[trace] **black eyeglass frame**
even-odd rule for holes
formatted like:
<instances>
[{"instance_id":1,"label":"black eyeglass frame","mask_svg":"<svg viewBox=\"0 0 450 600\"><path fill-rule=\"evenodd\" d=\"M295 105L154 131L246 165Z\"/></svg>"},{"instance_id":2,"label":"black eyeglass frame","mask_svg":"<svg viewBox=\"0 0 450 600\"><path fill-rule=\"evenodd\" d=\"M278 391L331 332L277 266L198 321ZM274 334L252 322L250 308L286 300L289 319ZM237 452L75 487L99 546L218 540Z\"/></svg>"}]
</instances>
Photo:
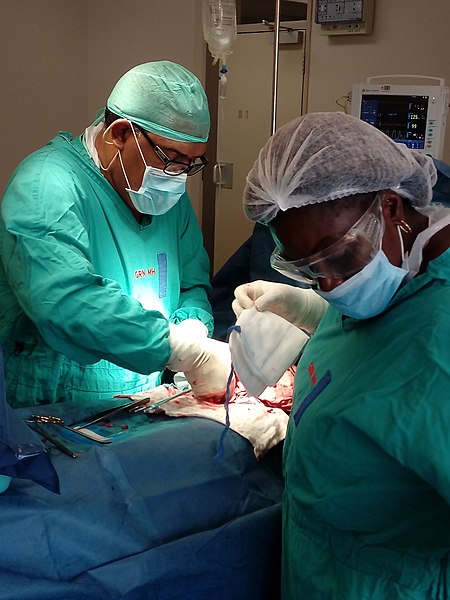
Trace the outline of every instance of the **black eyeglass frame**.
<instances>
[{"instance_id":1,"label":"black eyeglass frame","mask_svg":"<svg viewBox=\"0 0 450 600\"><path fill-rule=\"evenodd\" d=\"M156 155L164 164L163 172L171 176L177 176L183 174L190 176L195 175L206 167L208 161L205 155L199 156L200 163L196 162L190 164L180 161L171 160L157 144L155 144L146 131L137 125L133 124L142 134L149 143ZM169 171L168 169L170 165L179 165L183 168L178 172Z\"/></svg>"}]
</instances>

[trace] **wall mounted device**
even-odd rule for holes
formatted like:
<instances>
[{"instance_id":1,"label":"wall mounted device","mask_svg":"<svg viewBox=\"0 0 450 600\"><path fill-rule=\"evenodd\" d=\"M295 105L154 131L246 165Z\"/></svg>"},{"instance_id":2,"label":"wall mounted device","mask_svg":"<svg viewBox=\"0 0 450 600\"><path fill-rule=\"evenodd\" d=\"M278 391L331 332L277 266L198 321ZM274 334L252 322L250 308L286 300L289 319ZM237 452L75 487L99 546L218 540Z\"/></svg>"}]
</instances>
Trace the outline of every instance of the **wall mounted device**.
<instances>
[{"instance_id":1,"label":"wall mounted device","mask_svg":"<svg viewBox=\"0 0 450 600\"><path fill-rule=\"evenodd\" d=\"M365 121L379 129L395 141L405 144L409 148L428 154L437 159L442 158L447 113L449 100L449 90L443 79L426 76L398 75L368 77L366 83L353 85L351 100L351 114ZM387 83L390 79L405 79L414 80L432 80L438 83L434 85L396 84ZM381 79L380 83L374 82Z\"/></svg>"},{"instance_id":2,"label":"wall mounted device","mask_svg":"<svg viewBox=\"0 0 450 600\"><path fill-rule=\"evenodd\" d=\"M373 28L374 0L316 0L315 22L321 25L321 34L327 35L371 34Z\"/></svg>"}]
</instances>

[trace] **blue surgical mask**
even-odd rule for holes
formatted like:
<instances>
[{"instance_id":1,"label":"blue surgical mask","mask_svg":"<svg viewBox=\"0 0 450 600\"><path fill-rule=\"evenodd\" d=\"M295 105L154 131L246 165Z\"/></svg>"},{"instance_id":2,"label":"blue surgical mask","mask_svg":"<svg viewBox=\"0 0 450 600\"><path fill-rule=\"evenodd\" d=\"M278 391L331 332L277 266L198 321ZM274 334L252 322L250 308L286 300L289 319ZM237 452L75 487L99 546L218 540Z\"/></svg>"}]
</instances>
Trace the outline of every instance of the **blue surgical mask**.
<instances>
[{"instance_id":1,"label":"blue surgical mask","mask_svg":"<svg viewBox=\"0 0 450 600\"><path fill-rule=\"evenodd\" d=\"M137 211L143 214L156 215L162 215L169 211L179 200L186 190L186 185L187 175L183 174L172 176L167 174L162 170L147 165L133 127L131 126L132 131L139 151L145 166L143 177L139 190L132 190L124 167L121 154L119 152L119 158L124 176L127 182L128 187L125 188L128 193L133 204Z\"/></svg>"},{"instance_id":2,"label":"blue surgical mask","mask_svg":"<svg viewBox=\"0 0 450 600\"><path fill-rule=\"evenodd\" d=\"M329 292L319 290L315 291L325 299L337 310L344 315L357 319L367 319L382 313L386 308L408 273L408 269L397 267L390 262L381 248L372 260L360 271ZM403 253L402 239L399 231L402 248Z\"/></svg>"},{"instance_id":3,"label":"blue surgical mask","mask_svg":"<svg viewBox=\"0 0 450 600\"><path fill-rule=\"evenodd\" d=\"M175 205L186 190L186 174L174 176L168 175L161 170L150 166L146 166L140 188L136 191L125 187L135 208L142 214L157 215L161 215L167 212Z\"/></svg>"}]
</instances>

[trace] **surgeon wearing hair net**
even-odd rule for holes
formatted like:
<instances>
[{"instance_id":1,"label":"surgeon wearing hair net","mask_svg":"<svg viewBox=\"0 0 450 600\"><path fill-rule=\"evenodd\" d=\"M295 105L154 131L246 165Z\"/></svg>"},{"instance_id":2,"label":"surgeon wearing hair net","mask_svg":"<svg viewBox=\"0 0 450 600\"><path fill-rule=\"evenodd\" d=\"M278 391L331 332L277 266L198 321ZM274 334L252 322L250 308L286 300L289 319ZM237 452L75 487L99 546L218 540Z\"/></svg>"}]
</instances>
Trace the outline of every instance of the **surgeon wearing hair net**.
<instances>
[{"instance_id":1,"label":"surgeon wearing hair net","mask_svg":"<svg viewBox=\"0 0 450 600\"><path fill-rule=\"evenodd\" d=\"M231 368L228 345L208 338L214 328L209 301L209 262L203 246L201 232L186 191L186 178L203 169L210 122L207 100L199 80L182 66L165 60L138 65L123 75L115 85L99 118L79 137L63 132L27 158L16 168L1 203L0 256L0 341L4 348L8 401L15 406L71 401L81 404L111 398L114 394L138 392L158 385L164 368L184 372L197 397L221 400Z\"/></svg>"},{"instance_id":2,"label":"surgeon wearing hair net","mask_svg":"<svg viewBox=\"0 0 450 600\"><path fill-rule=\"evenodd\" d=\"M293 404L284 451L285 494L283 508L283 598L374 600L450 598L450 399L450 210L440 205L429 206L436 175L432 159L398 144L373 127L344 113L311 113L283 126L266 143L248 176L243 209L252 220L268 224L277 243L271 261L274 268L295 280L311 286L309 291L260 282L237 288L235 306L236 313L252 306L277 313L299 326L315 330L297 365ZM321 306L314 308L310 295L315 293Z\"/></svg>"}]
</instances>

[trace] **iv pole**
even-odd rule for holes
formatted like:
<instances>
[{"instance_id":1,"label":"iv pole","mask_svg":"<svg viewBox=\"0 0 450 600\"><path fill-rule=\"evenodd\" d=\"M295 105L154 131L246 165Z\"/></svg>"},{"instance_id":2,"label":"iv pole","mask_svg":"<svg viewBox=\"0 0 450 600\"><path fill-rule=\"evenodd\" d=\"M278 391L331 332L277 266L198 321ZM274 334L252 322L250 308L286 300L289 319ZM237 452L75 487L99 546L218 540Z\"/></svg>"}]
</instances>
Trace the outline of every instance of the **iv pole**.
<instances>
[{"instance_id":1,"label":"iv pole","mask_svg":"<svg viewBox=\"0 0 450 600\"><path fill-rule=\"evenodd\" d=\"M276 132L276 120L278 88L278 76L279 54L280 21L280 10L281 0L276 0L275 3L274 32L274 46L273 69L272 96L272 105L271 128L271 136Z\"/></svg>"}]
</instances>

